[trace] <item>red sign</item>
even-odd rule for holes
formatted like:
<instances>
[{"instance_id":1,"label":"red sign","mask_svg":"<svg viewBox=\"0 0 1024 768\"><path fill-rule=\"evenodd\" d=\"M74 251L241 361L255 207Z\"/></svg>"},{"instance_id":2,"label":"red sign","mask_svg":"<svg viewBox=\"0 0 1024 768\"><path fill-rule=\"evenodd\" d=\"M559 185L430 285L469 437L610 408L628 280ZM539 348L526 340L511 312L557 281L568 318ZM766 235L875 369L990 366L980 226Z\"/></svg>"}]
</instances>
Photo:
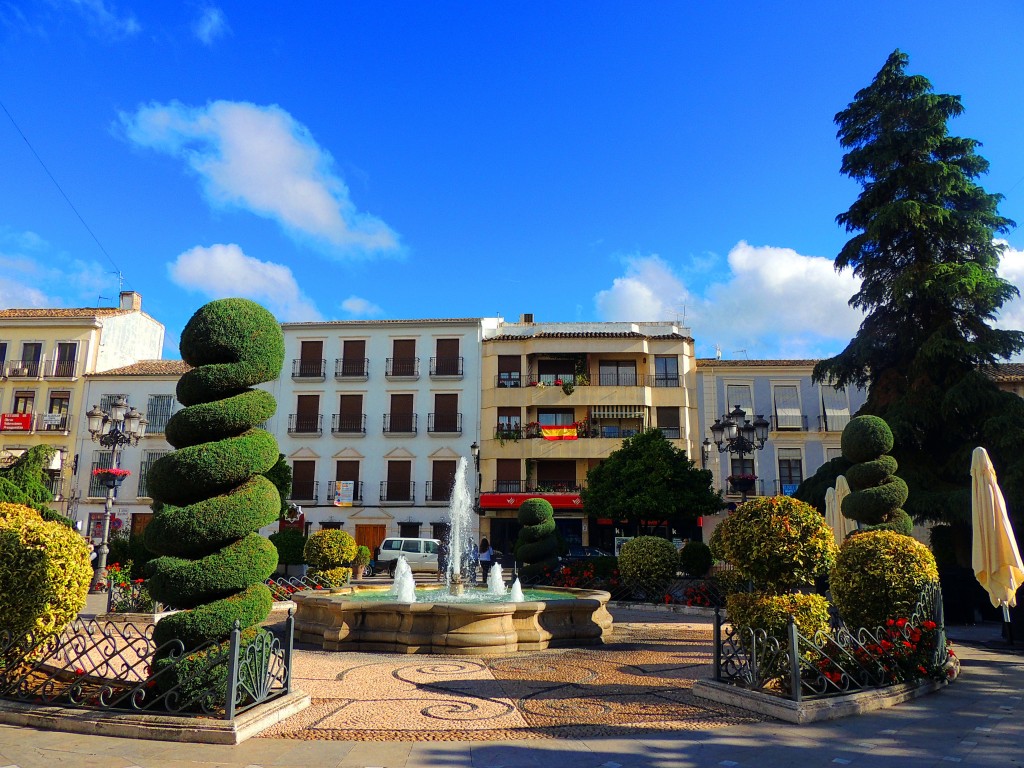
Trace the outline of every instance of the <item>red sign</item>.
<instances>
[{"instance_id":1,"label":"red sign","mask_svg":"<svg viewBox=\"0 0 1024 768\"><path fill-rule=\"evenodd\" d=\"M480 497L480 505L482 509L516 509L526 500L532 498L541 498L547 500L555 509L577 509L582 510L583 506L580 496L576 493L556 494L534 493L483 493Z\"/></svg>"},{"instance_id":2,"label":"red sign","mask_svg":"<svg viewBox=\"0 0 1024 768\"><path fill-rule=\"evenodd\" d=\"M0 431L31 431L32 425L32 414L28 413L6 413L0 415Z\"/></svg>"}]
</instances>

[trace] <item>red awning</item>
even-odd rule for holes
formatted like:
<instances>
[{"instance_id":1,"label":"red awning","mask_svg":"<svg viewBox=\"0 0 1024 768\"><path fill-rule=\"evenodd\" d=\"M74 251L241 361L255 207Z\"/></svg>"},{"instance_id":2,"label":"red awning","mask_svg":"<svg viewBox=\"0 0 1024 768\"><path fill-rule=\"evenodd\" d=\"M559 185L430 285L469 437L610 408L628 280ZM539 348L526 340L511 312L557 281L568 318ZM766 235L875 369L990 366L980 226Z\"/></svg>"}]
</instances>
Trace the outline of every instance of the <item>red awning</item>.
<instances>
[{"instance_id":1,"label":"red awning","mask_svg":"<svg viewBox=\"0 0 1024 768\"><path fill-rule=\"evenodd\" d=\"M575 509L582 510L583 506L579 494L574 493L560 494L528 493L483 493L480 497L480 508L485 509L516 509L526 500L532 498L541 498L547 500L555 509Z\"/></svg>"}]
</instances>

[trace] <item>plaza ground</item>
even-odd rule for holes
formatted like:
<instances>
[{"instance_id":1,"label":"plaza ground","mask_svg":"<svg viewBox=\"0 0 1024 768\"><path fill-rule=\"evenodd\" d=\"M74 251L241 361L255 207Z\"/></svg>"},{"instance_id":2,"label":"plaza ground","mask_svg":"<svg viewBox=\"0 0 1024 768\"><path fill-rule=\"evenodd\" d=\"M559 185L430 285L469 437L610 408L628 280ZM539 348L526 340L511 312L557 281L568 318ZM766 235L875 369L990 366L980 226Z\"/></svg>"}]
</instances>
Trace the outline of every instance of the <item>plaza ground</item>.
<instances>
[{"instance_id":1,"label":"plaza ground","mask_svg":"<svg viewBox=\"0 0 1024 768\"><path fill-rule=\"evenodd\" d=\"M313 706L272 730L235 748L84 736L0 726L0 767L175 768L185 766L240 768L307 766L413 768L542 766L546 768L685 768L689 766L901 766L1014 766L1024 764L1024 656L1000 647L998 626L954 627L949 632L964 666L961 680L939 692L884 711L801 727L704 704L690 695L692 682L710 675L711 639L709 620L659 611L615 611L616 628L612 643L600 649L566 649L494 659L327 653L304 646L295 659L296 686L312 695Z\"/></svg>"}]
</instances>

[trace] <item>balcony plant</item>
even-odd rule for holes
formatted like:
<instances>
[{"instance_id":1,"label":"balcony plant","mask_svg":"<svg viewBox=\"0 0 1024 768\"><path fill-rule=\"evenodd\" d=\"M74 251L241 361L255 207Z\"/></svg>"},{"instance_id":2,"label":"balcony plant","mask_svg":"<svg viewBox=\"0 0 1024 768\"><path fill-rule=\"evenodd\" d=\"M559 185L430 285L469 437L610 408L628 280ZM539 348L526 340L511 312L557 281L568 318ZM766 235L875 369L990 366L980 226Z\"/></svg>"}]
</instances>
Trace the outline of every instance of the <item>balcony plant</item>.
<instances>
[{"instance_id":1,"label":"balcony plant","mask_svg":"<svg viewBox=\"0 0 1024 768\"><path fill-rule=\"evenodd\" d=\"M752 490L757 479L757 475L750 473L740 473L731 475L726 478L733 489L740 492Z\"/></svg>"},{"instance_id":2,"label":"balcony plant","mask_svg":"<svg viewBox=\"0 0 1024 768\"><path fill-rule=\"evenodd\" d=\"M499 441L500 445L504 446L506 440L511 440L517 443L523 436L522 425L518 423L510 424L498 424L496 431L496 436Z\"/></svg>"},{"instance_id":3,"label":"balcony plant","mask_svg":"<svg viewBox=\"0 0 1024 768\"><path fill-rule=\"evenodd\" d=\"M118 468L97 468L92 471L92 475L104 486L110 488L115 488L120 486L123 482L125 478L131 474L129 470Z\"/></svg>"}]
</instances>

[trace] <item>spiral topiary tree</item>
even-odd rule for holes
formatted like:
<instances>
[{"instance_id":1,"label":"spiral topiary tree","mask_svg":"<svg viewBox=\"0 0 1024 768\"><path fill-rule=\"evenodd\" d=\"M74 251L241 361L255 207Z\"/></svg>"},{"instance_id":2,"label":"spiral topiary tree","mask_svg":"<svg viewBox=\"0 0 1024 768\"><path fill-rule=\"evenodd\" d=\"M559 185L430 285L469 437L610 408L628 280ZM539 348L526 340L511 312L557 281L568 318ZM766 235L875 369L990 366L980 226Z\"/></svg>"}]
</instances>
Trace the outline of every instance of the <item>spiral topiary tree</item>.
<instances>
[{"instance_id":1,"label":"spiral topiary tree","mask_svg":"<svg viewBox=\"0 0 1024 768\"><path fill-rule=\"evenodd\" d=\"M278 558L276 547L257 532L259 528L276 520L282 507L278 489L264 474L278 462L278 447L274 436L256 426L274 414L277 405L272 395L251 386L278 378L284 359L284 341L278 322L266 309L244 298L212 301L197 311L182 332L180 347L183 360L194 367L180 378L176 398L186 407L173 415L166 425L165 437L177 450L156 461L147 475L156 513L145 533L146 546L159 557L150 562L148 589L154 598L181 611L161 619L153 636L159 645L176 637L190 651L209 641L224 642L238 620L247 639L253 638L272 607L271 593L263 582L275 571Z\"/></svg>"},{"instance_id":2,"label":"spiral topiary tree","mask_svg":"<svg viewBox=\"0 0 1024 768\"><path fill-rule=\"evenodd\" d=\"M897 460L888 454L894 446L893 434L884 420L875 416L858 416L851 420L842 433L841 442L843 456L852 463L845 475L852 492L843 499L841 512L844 516L857 522L862 530L890 530L909 536L914 524L902 507L907 500L909 493L906 483L895 475L898 465Z\"/></svg>"},{"instance_id":3,"label":"spiral topiary tree","mask_svg":"<svg viewBox=\"0 0 1024 768\"><path fill-rule=\"evenodd\" d=\"M518 521L521 526L515 547L516 558L525 564L524 571L527 575L538 573L545 567L556 563L560 545L556 531L556 527L552 505L546 500L539 498L532 498L523 502L518 511Z\"/></svg>"}]
</instances>

